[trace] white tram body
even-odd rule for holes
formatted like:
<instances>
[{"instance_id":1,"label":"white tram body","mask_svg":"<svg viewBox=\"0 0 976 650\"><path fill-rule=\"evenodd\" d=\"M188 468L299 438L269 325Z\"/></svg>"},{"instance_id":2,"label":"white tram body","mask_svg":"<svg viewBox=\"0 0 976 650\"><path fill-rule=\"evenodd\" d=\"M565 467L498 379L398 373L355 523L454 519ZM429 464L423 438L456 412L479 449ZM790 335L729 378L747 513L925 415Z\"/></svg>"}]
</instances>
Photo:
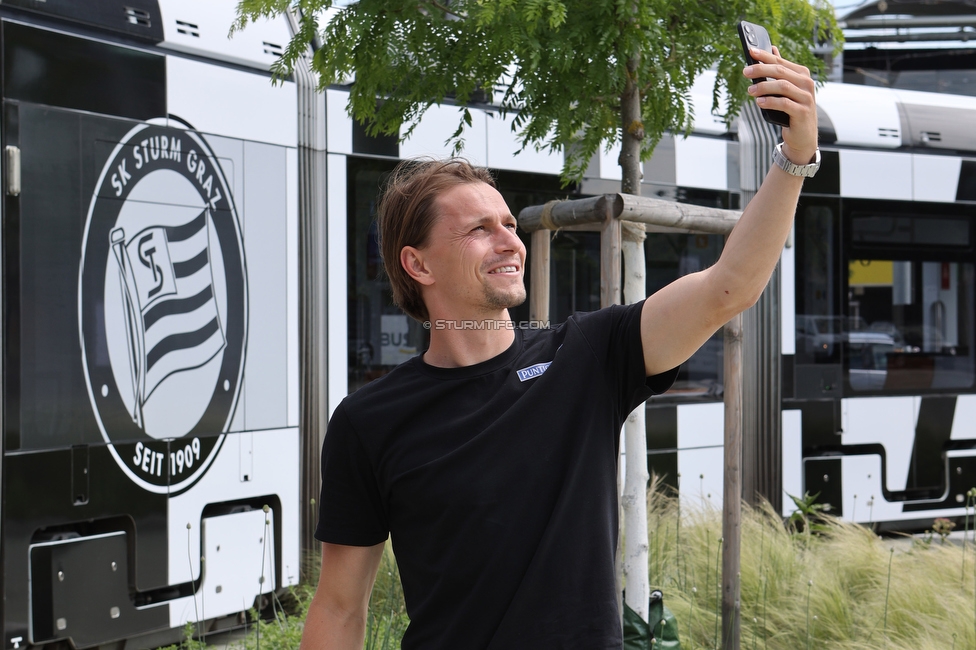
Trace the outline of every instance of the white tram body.
<instances>
[{"instance_id":1,"label":"white tram body","mask_svg":"<svg viewBox=\"0 0 976 650\"><path fill-rule=\"evenodd\" d=\"M3 216L3 647L155 647L180 639L185 623L202 621L199 631L241 624L241 614L299 580L298 213L297 98L294 82L272 87L268 68L291 36L286 21L257 24L228 41L235 4L179 1L76 2L5 2L2 7L4 193Z\"/></svg>"}]
</instances>

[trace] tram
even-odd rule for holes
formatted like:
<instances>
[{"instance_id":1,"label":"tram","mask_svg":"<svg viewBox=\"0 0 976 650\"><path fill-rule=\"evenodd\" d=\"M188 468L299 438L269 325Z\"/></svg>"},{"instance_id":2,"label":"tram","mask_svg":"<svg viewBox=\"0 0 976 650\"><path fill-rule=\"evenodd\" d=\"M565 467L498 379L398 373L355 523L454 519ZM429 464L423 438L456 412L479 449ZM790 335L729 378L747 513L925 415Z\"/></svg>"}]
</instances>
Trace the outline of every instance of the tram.
<instances>
[{"instance_id":1,"label":"tram","mask_svg":"<svg viewBox=\"0 0 976 650\"><path fill-rule=\"evenodd\" d=\"M234 2L10 0L0 5L2 204L2 509L3 647L141 648L174 642L188 621L210 631L238 625L243 613L299 580L305 534L314 523L318 452L326 418L344 396L422 351L427 332L392 305L379 253L374 211L380 186L399 160L420 155L449 156L460 107L446 105L429 108L409 139L371 135L347 115L348 87L337 84L321 94L304 70L274 86L267 71L293 34L287 15L227 38ZM965 517L976 480L976 248L976 98L827 83L819 92L822 169L804 185L793 234L755 317L747 400L763 404L744 428L764 485L754 488L789 514L792 495L814 494L845 519L903 531L928 527L936 517ZM695 126L688 137L666 136L644 166L643 194L725 208L741 209L762 179L776 135L746 112L730 126L710 113L713 78L705 74L694 87ZM717 335L683 366L673 390L647 402L648 465L690 503L719 505L722 491L722 342ZM489 104L474 104L461 155L492 170L513 214L528 205L620 190L615 150L595 155L580 183L560 185L561 155L521 148L510 116ZM596 233L562 230L551 242L550 320L599 307L599 241ZM714 262L723 247L720 237L651 232L646 241L648 292ZM528 304L512 310L515 321L528 321Z\"/></svg>"},{"instance_id":2,"label":"tram","mask_svg":"<svg viewBox=\"0 0 976 650\"><path fill-rule=\"evenodd\" d=\"M291 37L287 23L258 23L228 41L235 3L140 0L90 2L13 0L0 6L0 49L3 58L2 375L2 647L153 648L181 639L186 622L199 623L198 632L239 625L246 610L265 607L274 593L299 581L299 469L297 183L297 95L293 81L274 88L267 70Z\"/></svg>"}]
</instances>

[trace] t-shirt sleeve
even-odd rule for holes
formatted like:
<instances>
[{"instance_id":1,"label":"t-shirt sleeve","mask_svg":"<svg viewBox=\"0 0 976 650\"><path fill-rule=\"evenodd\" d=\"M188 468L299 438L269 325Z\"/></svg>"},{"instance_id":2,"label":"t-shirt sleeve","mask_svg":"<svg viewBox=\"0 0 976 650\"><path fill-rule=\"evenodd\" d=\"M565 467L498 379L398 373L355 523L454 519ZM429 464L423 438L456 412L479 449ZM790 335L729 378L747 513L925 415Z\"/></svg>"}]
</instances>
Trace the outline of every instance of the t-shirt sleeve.
<instances>
[{"instance_id":1,"label":"t-shirt sleeve","mask_svg":"<svg viewBox=\"0 0 976 650\"><path fill-rule=\"evenodd\" d=\"M671 387L677 375L678 367L651 377L646 377L640 324L643 301L628 305L617 305L581 316L577 322L598 358L604 360L607 381L618 401L618 407L623 417L653 395L663 393Z\"/></svg>"},{"instance_id":2,"label":"t-shirt sleeve","mask_svg":"<svg viewBox=\"0 0 976 650\"><path fill-rule=\"evenodd\" d=\"M319 519L315 534L316 539L323 542L353 546L371 546L385 541L389 530L386 516L373 467L359 437L345 412L344 405L340 404L329 423L323 446L321 464L322 486L319 504Z\"/></svg>"}]
</instances>

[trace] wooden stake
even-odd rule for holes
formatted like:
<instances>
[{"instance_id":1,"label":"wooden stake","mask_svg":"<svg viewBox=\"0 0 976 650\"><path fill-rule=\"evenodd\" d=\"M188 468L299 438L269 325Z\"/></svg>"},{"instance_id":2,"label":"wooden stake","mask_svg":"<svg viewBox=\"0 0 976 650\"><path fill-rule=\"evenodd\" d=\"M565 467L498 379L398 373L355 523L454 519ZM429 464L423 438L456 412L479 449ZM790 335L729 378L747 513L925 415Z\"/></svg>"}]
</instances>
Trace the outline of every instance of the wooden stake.
<instances>
[{"instance_id":1,"label":"wooden stake","mask_svg":"<svg viewBox=\"0 0 976 650\"><path fill-rule=\"evenodd\" d=\"M600 261L601 293L601 309L620 303L621 293L621 226L619 221L611 216L611 210L604 205L606 211L602 225ZM623 623L622 581L623 577L623 538L618 534L615 555L615 572L617 604L621 627ZM619 496L622 490L620 459L618 455L617 462L617 495ZM622 504L618 501L618 521L622 521Z\"/></svg>"},{"instance_id":2,"label":"wooden stake","mask_svg":"<svg viewBox=\"0 0 976 650\"><path fill-rule=\"evenodd\" d=\"M519 226L530 233L540 229L553 229L585 223L596 223L603 222L608 214L614 215L622 209L622 205L608 208L607 204L617 201L618 194L606 194L584 199L555 202L548 207L541 205L527 207L521 210L518 219Z\"/></svg>"},{"instance_id":3,"label":"wooden stake","mask_svg":"<svg viewBox=\"0 0 976 650\"><path fill-rule=\"evenodd\" d=\"M724 332L724 396L725 418L724 449L722 593L722 647L726 650L737 650L740 646L740 553L742 488L741 483L742 417L742 317L739 313L726 325Z\"/></svg>"},{"instance_id":4,"label":"wooden stake","mask_svg":"<svg viewBox=\"0 0 976 650\"><path fill-rule=\"evenodd\" d=\"M551 232L547 230L537 230L531 234L531 265L529 319L533 321L549 321L550 285L550 248Z\"/></svg>"},{"instance_id":5,"label":"wooden stake","mask_svg":"<svg viewBox=\"0 0 976 650\"><path fill-rule=\"evenodd\" d=\"M689 232L727 235L737 221L741 212L679 203L656 198L635 196L624 194L606 194L591 198L556 202L548 206L531 206L523 209L518 216L519 225L524 230L532 232L542 229L559 228L604 222L608 219L617 219L642 223L652 226L655 232Z\"/></svg>"},{"instance_id":6,"label":"wooden stake","mask_svg":"<svg viewBox=\"0 0 976 650\"><path fill-rule=\"evenodd\" d=\"M600 256L601 270L601 309L621 302L621 224L616 218L609 218L603 222L603 228L601 234L601 252Z\"/></svg>"}]
</instances>

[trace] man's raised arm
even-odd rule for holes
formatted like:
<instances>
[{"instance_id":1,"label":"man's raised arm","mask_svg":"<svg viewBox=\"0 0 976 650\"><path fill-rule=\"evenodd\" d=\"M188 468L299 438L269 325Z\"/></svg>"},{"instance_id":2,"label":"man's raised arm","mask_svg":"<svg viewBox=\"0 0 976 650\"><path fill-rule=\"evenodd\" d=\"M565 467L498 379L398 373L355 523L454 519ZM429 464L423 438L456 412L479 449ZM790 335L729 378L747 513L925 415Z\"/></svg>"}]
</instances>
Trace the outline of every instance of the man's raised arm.
<instances>
[{"instance_id":1,"label":"man's raised arm","mask_svg":"<svg viewBox=\"0 0 976 650\"><path fill-rule=\"evenodd\" d=\"M301 650L361 650L363 646L369 599L383 552L384 543L368 547L347 546L323 543L321 571L317 588L308 610L302 637Z\"/></svg>"},{"instance_id":2,"label":"man's raised arm","mask_svg":"<svg viewBox=\"0 0 976 650\"><path fill-rule=\"evenodd\" d=\"M646 299L642 310L641 327L645 365L648 376L666 371L684 362L721 326L756 302L769 280L790 231L803 179L788 173L774 165L732 232L717 264L703 271L683 276ZM815 84L806 68L783 59L774 47L772 53L753 49L752 56L760 62L746 69L748 78L768 77L767 81L751 86L750 91L761 108L784 111L789 114L791 126L783 129L783 152L789 160L798 165L810 164L817 149L817 114L815 100Z\"/></svg>"}]
</instances>

